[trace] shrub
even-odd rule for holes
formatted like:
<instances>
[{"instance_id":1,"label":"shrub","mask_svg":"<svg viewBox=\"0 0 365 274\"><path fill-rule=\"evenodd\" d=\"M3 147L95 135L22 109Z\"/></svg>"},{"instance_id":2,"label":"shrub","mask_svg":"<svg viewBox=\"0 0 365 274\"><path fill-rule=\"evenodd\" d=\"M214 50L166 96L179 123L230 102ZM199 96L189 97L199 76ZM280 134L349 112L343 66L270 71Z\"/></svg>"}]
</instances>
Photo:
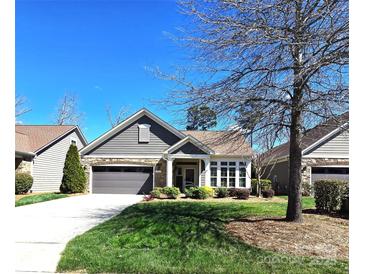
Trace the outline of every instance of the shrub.
<instances>
[{"instance_id":1,"label":"shrub","mask_svg":"<svg viewBox=\"0 0 365 274\"><path fill-rule=\"evenodd\" d=\"M149 201L154 200L152 199L156 198L151 195L144 195L143 200L144 201L148 202Z\"/></svg>"},{"instance_id":2,"label":"shrub","mask_svg":"<svg viewBox=\"0 0 365 274\"><path fill-rule=\"evenodd\" d=\"M246 188L241 188L243 189L236 189L236 197L239 199L244 199L244 200L248 199L250 194L250 190Z\"/></svg>"},{"instance_id":3,"label":"shrub","mask_svg":"<svg viewBox=\"0 0 365 274\"><path fill-rule=\"evenodd\" d=\"M161 192L167 196L167 198L171 199L175 199L179 196L180 192L180 191L178 187L163 187L161 191Z\"/></svg>"},{"instance_id":4,"label":"shrub","mask_svg":"<svg viewBox=\"0 0 365 274\"><path fill-rule=\"evenodd\" d=\"M215 191L217 197L220 198L224 198L229 196L229 192L227 188L217 188Z\"/></svg>"},{"instance_id":5,"label":"shrub","mask_svg":"<svg viewBox=\"0 0 365 274\"><path fill-rule=\"evenodd\" d=\"M158 187L154 188L150 193L150 195L154 198L161 198L162 190L162 188Z\"/></svg>"},{"instance_id":6,"label":"shrub","mask_svg":"<svg viewBox=\"0 0 365 274\"><path fill-rule=\"evenodd\" d=\"M209 197L213 197L215 193L215 191L212 187L206 186L202 186L204 187L200 187L207 193L208 193Z\"/></svg>"},{"instance_id":7,"label":"shrub","mask_svg":"<svg viewBox=\"0 0 365 274\"><path fill-rule=\"evenodd\" d=\"M230 188L229 187L228 192L229 197L236 197L236 191L240 189L236 188Z\"/></svg>"},{"instance_id":8,"label":"shrub","mask_svg":"<svg viewBox=\"0 0 365 274\"><path fill-rule=\"evenodd\" d=\"M78 150L76 145L71 144L67 153L64 165L62 183L59 190L63 193L81 193L86 191L86 182L87 180L85 172L80 162Z\"/></svg>"},{"instance_id":9,"label":"shrub","mask_svg":"<svg viewBox=\"0 0 365 274\"><path fill-rule=\"evenodd\" d=\"M185 188L184 192L186 197L188 198L192 198L192 195L194 187L188 187L190 188Z\"/></svg>"},{"instance_id":10,"label":"shrub","mask_svg":"<svg viewBox=\"0 0 365 274\"><path fill-rule=\"evenodd\" d=\"M322 180L314 182L315 202L317 210L329 212L340 210L343 200L345 200L348 195L348 182L344 181L334 180Z\"/></svg>"},{"instance_id":11,"label":"shrub","mask_svg":"<svg viewBox=\"0 0 365 274\"><path fill-rule=\"evenodd\" d=\"M211 196L211 191L205 187L191 187L189 190L189 197L195 199L206 199Z\"/></svg>"},{"instance_id":12,"label":"shrub","mask_svg":"<svg viewBox=\"0 0 365 274\"><path fill-rule=\"evenodd\" d=\"M349 187L348 182L344 187L343 193L341 201L341 212L347 214L349 213Z\"/></svg>"},{"instance_id":13,"label":"shrub","mask_svg":"<svg viewBox=\"0 0 365 274\"><path fill-rule=\"evenodd\" d=\"M261 193L264 190L272 189L272 183L270 179L260 179L261 187ZM257 189L258 179L251 179L251 192L253 195L257 195Z\"/></svg>"},{"instance_id":14,"label":"shrub","mask_svg":"<svg viewBox=\"0 0 365 274\"><path fill-rule=\"evenodd\" d=\"M263 190L262 193L263 198L272 198L274 195L274 190L270 189L266 190Z\"/></svg>"},{"instance_id":15,"label":"shrub","mask_svg":"<svg viewBox=\"0 0 365 274\"><path fill-rule=\"evenodd\" d=\"M31 188L33 183L33 179L32 176L26 173L17 173L15 176L15 194L23 194L28 193L28 192Z\"/></svg>"}]
</instances>

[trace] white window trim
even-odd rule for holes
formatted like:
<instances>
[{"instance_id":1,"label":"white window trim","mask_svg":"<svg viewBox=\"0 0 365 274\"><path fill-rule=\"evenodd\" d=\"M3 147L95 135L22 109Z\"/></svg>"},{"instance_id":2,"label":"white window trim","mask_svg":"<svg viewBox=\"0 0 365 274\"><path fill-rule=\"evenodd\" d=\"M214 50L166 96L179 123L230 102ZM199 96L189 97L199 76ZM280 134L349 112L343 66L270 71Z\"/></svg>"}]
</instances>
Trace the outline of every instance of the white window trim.
<instances>
[{"instance_id":1,"label":"white window trim","mask_svg":"<svg viewBox=\"0 0 365 274\"><path fill-rule=\"evenodd\" d=\"M217 165L215 166L210 165L210 168L215 167L217 168L217 177L216 175L217 181L217 188L222 187L221 182L221 169L222 167L221 162L227 162L227 166L222 166L227 168L227 188L234 188L229 186L229 177L230 179L229 172L229 168L233 168L233 166L229 166L229 162L235 162L235 188L249 188L251 187L250 176L250 171L251 163L250 161L246 159L228 158L222 158L220 159L211 159L211 161L216 162L217 162ZM240 180L239 171L239 163L241 162L245 163L245 167L246 171L245 177L241 177L245 179L245 187L240 187L239 184L239 178Z\"/></svg>"},{"instance_id":2,"label":"white window trim","mask_svg":"<svg viewBox=\"0 0 365 274\"><path fill-rule=\"evenodd\" d=\"M149 143L150 141L150 129L151 125L147 124L138 124L138 142L141 143ZM146 135L146 140L141 140L141 130L147 130L146 133L148 133L148 138Z\"/></svg>"}]
</instances>

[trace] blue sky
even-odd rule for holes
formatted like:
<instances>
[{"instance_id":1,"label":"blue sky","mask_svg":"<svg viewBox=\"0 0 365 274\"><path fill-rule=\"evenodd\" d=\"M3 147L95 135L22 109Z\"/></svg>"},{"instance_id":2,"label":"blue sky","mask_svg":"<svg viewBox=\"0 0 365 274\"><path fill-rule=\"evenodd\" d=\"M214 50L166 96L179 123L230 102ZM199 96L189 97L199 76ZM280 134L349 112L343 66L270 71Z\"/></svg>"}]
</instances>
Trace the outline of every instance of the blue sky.
<instances>
[{"instance_id":1,"label":"blue sky","mask_svg":"<svg viewBox=\"0 0 365 274\"><path fill-rule=\"evenodd\" d=\"M163 98L172 86L172 83L157 79L144 68L158 66L167 71L175 65L186 61L186 52L167 37L164 32L176 33L176 28L186 23L186 18L179 14L177 5L174 0L156 1L131 1L119 0L109 1L37 0L16 0L16 93L27 97L32 111L19 118L23 124L50 124L59 101L65 93L72 93L78 96L79 109L86 114L81 127L89 142L110 128L104 108L109 104L115 113L120 106L129 106L132 113L143 107L147 107L162 118L181 129L173 112L165 110L156 104L151 103L152 99Z\"/></svg>"}]
</instances>

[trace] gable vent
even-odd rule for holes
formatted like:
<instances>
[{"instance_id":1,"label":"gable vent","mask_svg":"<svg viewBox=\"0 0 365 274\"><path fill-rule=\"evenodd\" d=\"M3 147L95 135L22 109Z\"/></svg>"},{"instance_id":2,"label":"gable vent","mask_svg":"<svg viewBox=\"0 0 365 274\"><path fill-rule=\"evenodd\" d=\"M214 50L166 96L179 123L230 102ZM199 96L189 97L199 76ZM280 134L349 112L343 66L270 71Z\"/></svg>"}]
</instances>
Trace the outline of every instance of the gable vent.
<instances>
[{"instance_id":1,"label":"gable vent","mask_svg":"<svg viewBox=\"0 0 365 274\"><path fill-rule=\"evenodd\" d=\"M145 143L149 143L150 141L150 125L146 124L140 124L139 126L138 124L139 132L139 142Z\"/></svg>"}]
</instances>

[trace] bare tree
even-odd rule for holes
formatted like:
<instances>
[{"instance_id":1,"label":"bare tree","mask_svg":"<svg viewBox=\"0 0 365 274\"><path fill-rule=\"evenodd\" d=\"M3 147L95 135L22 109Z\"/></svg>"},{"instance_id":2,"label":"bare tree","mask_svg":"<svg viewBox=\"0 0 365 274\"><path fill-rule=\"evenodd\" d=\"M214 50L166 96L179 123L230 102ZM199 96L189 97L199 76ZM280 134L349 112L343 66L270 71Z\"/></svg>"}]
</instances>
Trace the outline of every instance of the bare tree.
<instances>
[{"instance_id":1,"label":"bare tree","mask_svg":"<svg viewBox=\"0 0 365 274\"><path fill-rule=\"evenodd\" d=\"M286 217L288 221L302 222L301 197L301 141L303 132L314 124L333 117L348 109L348 53L349 39L348 0L223 0L203 1L187 0L180 3L181 11L193 20L183 31L183 37L179 40L192 54L191 66L179 69L174 75L167 75L157 71L160 77L174 81L178 84L164 101L174 106L179 106L185 110L192 105L206 105L215 110L220 119L231 121L240 117L239 127L249 129L257 140L263 137L268 133L275 132L274 136L279 139L289 133L290 148L289 195Z\"/></svg>"},{"instance_id":2,"label":"bare tree","mask_svg":"<svg viewBox=\"0 0 365 274\"><path fill-rule=\"evenodd\" d=\"M31 111L31 107L30 109L27 105L27 98L23 96L16 96L15 101L15 117L17 118L22 115Z\"/></svg>"},{"instance_id":3,"label":"bare tree","mask_svg":"<svg viewBox=\"0 0 365 274\"><path fill-rule=\"evenodd\" d=\"M120 108L118 113L114 116L113 117L112 111L110 106L107 106L106 109L108 120L112 128L113 128L116 126L125 119L126 116L129 112L129 107L125 106L124 106Z\"/></svg>"},{"instance_id":4,"label":"bare tree","mask_svg":"<svg viewBox=\"0 0 365 274\"><path fill-rule=\"evenodd\" d=\"M78 106L77 97L74 95L67 94L63 96L58 105L55 120L55 124L60 125L64 125L68 124L75 125L79 125L83 116L83 112L82 114L78 109Z\"/></svg>"}]
</instances>

